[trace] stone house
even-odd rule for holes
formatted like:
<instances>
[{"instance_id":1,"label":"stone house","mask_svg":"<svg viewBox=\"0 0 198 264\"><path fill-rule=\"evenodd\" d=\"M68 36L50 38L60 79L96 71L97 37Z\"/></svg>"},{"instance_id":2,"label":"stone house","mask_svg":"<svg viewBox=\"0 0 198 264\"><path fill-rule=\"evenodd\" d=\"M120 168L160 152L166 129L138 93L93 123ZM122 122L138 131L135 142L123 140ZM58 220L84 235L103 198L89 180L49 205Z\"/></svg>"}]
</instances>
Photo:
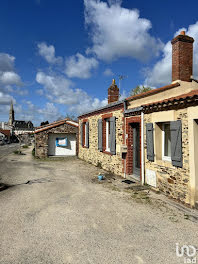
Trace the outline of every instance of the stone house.
<instances>
[{"instance_id":1,"label":"stone house","mask_svg":"<svg viewBox=\"0 0 198 264\"><path fill-rule=\"evenodd\" d=\"M114 81L108 90L108 105L90 112L83 114L79 117L79 157L83 159L121 176L141 182L143 184L147 183L155 189L163 191L166 195L183 203L195 206L198 200L198 166L195 158L198 156L196 145L198 141L198 81L192 78L193 70L193 38L187 36L183 30L181 33L172 40L172 83L168 85L144 93L129 97L122 101L118 101L119 97L119 90Z\"/></svg>"},{"instance_id":2,"label":"stone house","mask_svg":"<svg viewBox=\"0 0 198 264\"><path fill-rule=\"evenodd\" d=\"M38 127L37 128L34 133L35 137L35 156L41 158L45 158L49 156L74 156L78 154L78 123L74 121L66 119L65 120L61 120L44 126Z\"/></svg>"}]
</instances>

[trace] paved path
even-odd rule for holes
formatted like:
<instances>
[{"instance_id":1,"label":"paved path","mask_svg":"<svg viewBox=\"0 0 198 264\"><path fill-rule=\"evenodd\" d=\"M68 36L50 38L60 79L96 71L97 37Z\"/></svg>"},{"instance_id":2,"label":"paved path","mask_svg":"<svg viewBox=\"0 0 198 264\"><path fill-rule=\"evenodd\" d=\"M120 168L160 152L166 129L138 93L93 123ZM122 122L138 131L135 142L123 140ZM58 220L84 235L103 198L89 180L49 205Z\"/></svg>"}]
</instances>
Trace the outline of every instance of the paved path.
<instances>
[{"instance_id":1,"label":"paved path","mask_svg":"<svg viewBox=\"0 0 198 264\"><path fill-rule=\"evenodd\" d=\"M6 157L8 155L12 153L19 148L19 144L17 143L14 143L10 144L0 145L0 158Z\"/></svg>"},{"instance_id":2,"label":"paved path","mask_svg":"<svg viewBox=\"0 0 198 264\"><path fill-rule=\"evenodd\" d=\"M154 203L138 202L135 198L131 198L130 192L121 192L105 187L101 184L92 182L100 170L79 160L71 159L64 161L38 161L33 159L30 154L31 150L23 150L28 154L19 156L12 154L0 161L0 181L12 186L6 190L0 192L0 264L7 264L59 264L63 263L80 264L107 264L114 263L119 264L148 263L152 264L167 263L184 263L184 258L176 258L175 243L198 246L198 223L185 219L184 215L176 210L172 211L164 206L160 206Z\"/></svg>"}]
</instances>

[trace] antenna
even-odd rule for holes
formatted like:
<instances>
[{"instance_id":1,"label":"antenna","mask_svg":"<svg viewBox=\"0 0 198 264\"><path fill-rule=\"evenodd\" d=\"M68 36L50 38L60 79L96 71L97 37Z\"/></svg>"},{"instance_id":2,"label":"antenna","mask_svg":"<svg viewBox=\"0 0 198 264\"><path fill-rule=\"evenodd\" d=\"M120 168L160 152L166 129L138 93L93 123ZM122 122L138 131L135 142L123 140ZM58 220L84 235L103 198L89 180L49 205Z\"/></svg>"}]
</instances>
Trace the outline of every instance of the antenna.
<instances>
[{"instance_id":1,"label":"antenna","mask_svg":"<svg viewBox=\"0 0 198 264\"><path fill-rule=\"evenodd\" d=\"M119 88L121 92L121 81L129 77L125 75L118 75L119 79Z\"/></svg>"}]
</instances>

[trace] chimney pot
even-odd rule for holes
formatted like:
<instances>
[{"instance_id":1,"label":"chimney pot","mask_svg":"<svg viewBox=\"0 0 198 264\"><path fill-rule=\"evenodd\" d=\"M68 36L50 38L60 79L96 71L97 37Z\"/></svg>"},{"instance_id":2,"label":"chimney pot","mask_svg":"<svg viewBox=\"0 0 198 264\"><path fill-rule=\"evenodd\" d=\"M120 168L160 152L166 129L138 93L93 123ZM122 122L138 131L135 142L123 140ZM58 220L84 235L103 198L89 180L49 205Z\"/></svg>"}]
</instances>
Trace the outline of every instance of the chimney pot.
<instances>
[{"instance_id":1,"label":"chimney pot","mask_svg":"<svg viewBox=\"0 0 198 264\"><path fill-rule=\"evenodd\" d=\"M108 88L108 104L111 103L115 102L119 100L119 89L116 84L115 82L115 78L114 80L113 78L111 86Z\"/></svg>"},{"instance_id":2,"label":"chimney pot","mask_svg":"<svg viewBox=\"0 0 198 264\"><path fill-rule=\"evenodd\" d=\"M171 41L172 45L172 82L177 81L175 80L187 81L191 81L191 78L190 78L193 73L193 44L194 40L193 38L186 35L185 36L185 31L181 31L179 35L177 36Z\"/></svg>"}]
</instances>

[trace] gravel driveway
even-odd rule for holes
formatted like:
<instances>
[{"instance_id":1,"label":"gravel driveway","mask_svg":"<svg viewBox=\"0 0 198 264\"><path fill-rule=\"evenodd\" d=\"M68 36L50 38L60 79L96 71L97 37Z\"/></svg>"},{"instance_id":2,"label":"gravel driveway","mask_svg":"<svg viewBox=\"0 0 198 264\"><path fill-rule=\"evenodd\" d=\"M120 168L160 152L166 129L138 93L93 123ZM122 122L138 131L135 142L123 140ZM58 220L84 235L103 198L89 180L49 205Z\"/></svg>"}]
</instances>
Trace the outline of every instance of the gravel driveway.
<instances>
[{"instance_id":1,"label":"gravel driveway","mask_svg":"<svg viewBox=\"0 0 198 264\"><path fill-rule=\"evenodd\" d=\"M118 178L100 185L95 179L100 169L75 158L69 158L64 160L40 161L31 157L31 149L24 150L25 155L16 155L12 154L0 160L0 182L9 185L7 189L0 192L0 264L36 264L45 263L49 264L72 263L76 264L93 263L107 264L112 263L120 264L157 263L184 263L184 257L176 257L176 242L181 246L185 244L198 247L198 222L192 220L181 211L172 209L155 199L142 196L137 192L132 192L129 188L124 191L113 185L111 181L123 182Z\"/></svg>"}]
</instances>

